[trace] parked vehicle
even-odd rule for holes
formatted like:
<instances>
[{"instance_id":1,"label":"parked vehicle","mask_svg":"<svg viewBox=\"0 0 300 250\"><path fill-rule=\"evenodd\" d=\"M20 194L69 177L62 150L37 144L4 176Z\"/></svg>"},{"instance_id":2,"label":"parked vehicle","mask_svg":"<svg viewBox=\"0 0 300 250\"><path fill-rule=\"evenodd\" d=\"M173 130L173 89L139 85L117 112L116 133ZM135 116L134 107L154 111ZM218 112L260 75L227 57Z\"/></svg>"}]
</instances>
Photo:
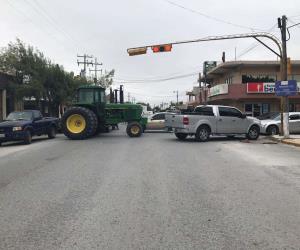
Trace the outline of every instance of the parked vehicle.
<instances>
[{"instance_id":1,"label":"parked vehicle","mask_svg":"<svg viewBox=\"0 0 300 250\"><path fill-rule=\"evenodd\" d=\"M37 135L38 136L45 134L51 139L56 137L56 133L58 126L58 118L48 117L43 117L40 111L36 110L27 110L23 111L16 111L11 113L7 116L6 120L0 123L0 146L3 142L23 140L25 144L30 144L33 136Z\"/></svg>"},{"instance_id":2,"label":"parked vehicle","mask_svg":"<svg viewBox=\"0 0 300 250\"><path fill-rule=\"evenodd\" d=\"M279 114L272 119L264 120L261 121L261 133L263 134L274 135L279 134L280 129L281 125L281 115ZM289 129L290 133L300 133L300 112L290 112L289 115Z\"/></svg>"},{"instance_id":3,"label":"parked vehicle","mask_svg":"<svg viewBox=\"0 0 300 250\"><path fill-rule=\"evenodd\" d=\"M177 138L183 141L188 136L195 136L196 141L207 141L212 134L217 135L235 136L236 135L246 135L247 138L251 140L255 140L259 137L260 129L260 121L257 119L252 117L248 117L240 111L233 107L212 105L197 106L194 111L190 113L175 115L177 114L166 115L166 126L173 129Z\"/></svg>"},{"instance_id":4,"label":"parked vehicle","mask_svg":"<svg viewBox=\"0 0 300 250\"><path fill-rule=\"evenodd\" d=\"M160 113L156 113L149 117L148 120L146 127L146 130L164 130L166 129L165 122L165 118L166 114L174 114L176 113L162 112L158 112Z\"/></svg>"},{"instance_id":5,"label":"parked vehicle","mask_svg":"<svg viewBox=\"0 0 300 250\"><path fill-rule=\"evenodd\" d=\"M257 119L262 120L271 120L277 117L280 113L278 112L269 112L267 113L266 113L256 117Z\"/></svg>"}]
</instances>

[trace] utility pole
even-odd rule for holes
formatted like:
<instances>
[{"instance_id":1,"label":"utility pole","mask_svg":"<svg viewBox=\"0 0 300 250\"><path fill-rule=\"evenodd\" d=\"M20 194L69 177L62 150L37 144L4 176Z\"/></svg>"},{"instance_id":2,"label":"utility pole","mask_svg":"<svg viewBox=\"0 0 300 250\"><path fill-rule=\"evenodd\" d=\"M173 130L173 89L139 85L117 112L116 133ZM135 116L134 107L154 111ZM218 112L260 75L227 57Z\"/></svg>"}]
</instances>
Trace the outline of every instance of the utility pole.
<instances>
[{"instance_id":1,"label":"utility pole","mask_svg":"<svg viewBox=\"0 0 300 250\"><path fill-rule=\"evenodd\" d=\"M129 91L127 96L128 100L128 103L130 103L130 95Z\"/></svg>"},{"instance_id":2,"label":"utility pole","mask_svg":"<svg viewBox=\"0 0 300 250\"><path fill-rule=\"evenodd\" d=\"M85 78L86 78L86 69L88 65L93 65L93 62L92 61L88 61L88 58L93 58L93 56L90 56L86 54L82 55L84 56L77 55L78 58L82 58L83 58L83 62L78 61L78 59L77 60L78 67L81 63L82 64L84 65L84 69L82 70L81 71L81 76Z\"/></svg>"},{"instance_id":3,"label":"utility pole","mask_svg":"<svg viewBox=\"0 0 300 250\"><path fill-rule=\"evenodd\" d=\"M286 28L287 17L283 14L282 18L278 18L278 27L281 31L282 49L281 66L280 64L281 72L281 81L287 81L287 55L286 40L286 32L287 26ZM284 138L289 138L289 101L288 96L285 96L281 97L281 134L283 134Z\"/></svg>"},{"instance_id":4,"label":"utility pole","mask_svg":"<svg viewBox=\"0 0 300 250\"><path fill-rule=\"evenodd\" d=\"M97 66L102 65L102 63L98 63L97 61L97 57L96 59L95 57L94 68L93 70L89 69L90 72L94 72L94 83L97 84L97 78L98 80L97 76L97 72L100 71L101 71L102 74L102 69L97 69Z\"/></svg>"},{"instance_id":5,"label":"utility pole","mask_svg":"<svg viewBox=\"0 0 300 250\"><path fill-rule=\"evenodd\" d=\"M176 93L177 100L176 104L178 105L178 89L177 91L173 91L173 93Z\"/></svg>"}]
</instances>

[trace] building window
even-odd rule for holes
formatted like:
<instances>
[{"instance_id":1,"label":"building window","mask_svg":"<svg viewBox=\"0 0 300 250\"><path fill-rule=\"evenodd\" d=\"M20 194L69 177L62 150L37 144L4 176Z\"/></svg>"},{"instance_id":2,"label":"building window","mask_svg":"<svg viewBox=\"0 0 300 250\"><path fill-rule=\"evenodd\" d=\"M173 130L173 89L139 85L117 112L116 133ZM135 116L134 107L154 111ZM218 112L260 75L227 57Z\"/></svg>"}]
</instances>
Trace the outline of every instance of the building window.
<instances>
[{"instance_id":1,"label":"building window","mask_svg":"<svg viewBox=\"0 0 300 250\"><path fill-rule=\"evenodd\" d=\"M233 81L233 77L229 77L225 79L225 84L232 84Z\"/></svg>"},{"instance_id":2,"label":"building window","mask_svg":"<svg viewBox=\"0 0 300 250\"><path fill-rule=\"evenodd\" d=\"M270 111L270 104L268 104L264 103L263 105L262 103L262 114L269 113Z\"/></svg>"},{"instance_id":3,"label":"building window","mask_svg":"<svg viewBox=\"0 0 300 250\"><path fill-rule=\"evenodd\" d=\"M269 113L270 111L270 104L264 103L263 104L259 103L248 103L250 104L245 104L245 113L248 115L256 117L266 113Z\"/></svg>"}]
</instances>

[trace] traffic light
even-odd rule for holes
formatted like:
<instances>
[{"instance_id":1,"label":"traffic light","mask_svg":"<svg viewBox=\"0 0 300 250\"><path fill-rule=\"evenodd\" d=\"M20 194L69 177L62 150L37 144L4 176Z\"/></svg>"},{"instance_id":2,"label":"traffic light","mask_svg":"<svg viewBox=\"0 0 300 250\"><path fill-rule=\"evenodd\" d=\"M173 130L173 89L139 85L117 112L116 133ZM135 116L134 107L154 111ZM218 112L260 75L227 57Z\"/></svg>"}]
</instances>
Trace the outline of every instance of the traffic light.
<instances>
[{"instance_id":1,"label":"traffic light","mask_svg":"<svg viewBox=\"0 0 300 250\"><path fill-rule=\"evenodd\" d=\"M129 56L133 56L137 55L146 54L147 52L147 47L137 47L139 48L135 48L127 49L127 51L129 55Z\"/></svg>"},{"instance_id":2,"label":"traffic light","mask_svg":"<svg viewBox=\"0 0 300 250\"><path fill-rule=\"evenodd\" d=\"M287 58L287 74L290 75L292 74L292 70L291 59L289 58Z\"/></svg>"},{"instance_id":3,"label":"traffic light","mask_svg":"<svg viewBox=\"0 0 300 250\"><path fill-rule=\"evenodd\" d=\"M151 47L153 52L153 53L164 52L170 52L172 49L172 44L166 44L164 45L156 45Z\"/></svg>"}]
</instances>

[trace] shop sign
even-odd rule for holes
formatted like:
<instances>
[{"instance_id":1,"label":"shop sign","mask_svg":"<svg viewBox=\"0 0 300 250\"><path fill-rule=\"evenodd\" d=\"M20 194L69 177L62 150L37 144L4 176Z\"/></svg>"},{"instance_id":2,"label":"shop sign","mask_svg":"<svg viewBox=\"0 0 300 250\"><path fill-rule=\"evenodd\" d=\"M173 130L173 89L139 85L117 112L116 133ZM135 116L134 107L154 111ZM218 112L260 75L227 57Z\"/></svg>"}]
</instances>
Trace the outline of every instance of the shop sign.
<instances>
[{"instance_id":1,"label":"shop sign","mask_svg":"<svg viewBox=\"0 0 300 250\"><path fill-rule=\"evenodd\" d=\"M247 93L263 93L261 94L275 93L275 83L247 83ZM297 83L298 92L300 92L300 82Z\"/></svg>"},{"instance_id":2,"label":"shop sign","mask_svg":"<svg viewBox=\"0 0 300 250\"><path fill-rule=\"evenodd\" d=\"M297 83L296 80L291 80L287 81L277 81L276 83L275 92L277 96L293 96L297 95L297 91L298 91L297 87Z\"/></svg>"},{"instance_id":3,"label":"shop sign","mask_svg":"<svg viewBox=\"0 0 300 250\"><path fill-rule=\"evenodd\" d=\"M210 97L223 94L228 94L228 84L221 84L217 85L213 87L210 88L208 93L208 97Z\"/></svg>"},{"instance_id":4,"label":"shop sign","mask_svg":"<svg viewBox=\"0 0 300 250\"><path fill-rule=\"evenodd\" d=\"M247 83L247 93L275 93L275 83Z\"/></svg>"}]
</instances>

